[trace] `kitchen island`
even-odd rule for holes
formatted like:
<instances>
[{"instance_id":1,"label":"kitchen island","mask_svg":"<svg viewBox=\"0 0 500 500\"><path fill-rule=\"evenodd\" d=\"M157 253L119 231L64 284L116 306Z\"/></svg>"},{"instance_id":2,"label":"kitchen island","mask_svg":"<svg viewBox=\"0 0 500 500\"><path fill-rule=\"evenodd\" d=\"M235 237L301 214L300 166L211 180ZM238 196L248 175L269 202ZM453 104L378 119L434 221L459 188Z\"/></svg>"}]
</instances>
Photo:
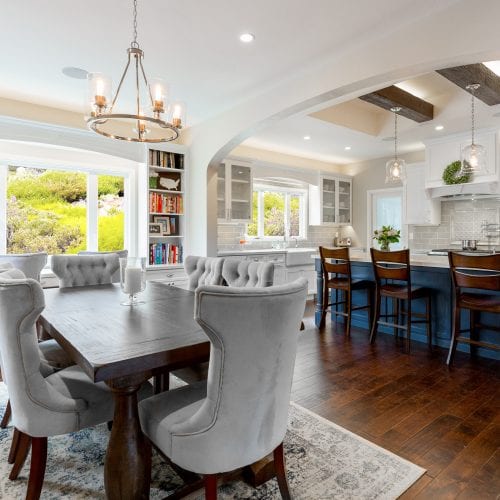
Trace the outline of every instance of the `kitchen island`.
<instances>
[{"instance_id":1,"label":"kitchen island","mask_svg":"<svg viewBox=\"0 0 500 500\"><path fill-rule=\"evenodd\" d=\"M425 287L432 290L432 344L449 349L452 327L452 308L453 300L452 285L447 256L416 254L410 256L412 285ZM374 281L374 277L370 254L352 251L350 256L352 277L356 279L366 279ZM315 268L317 275L317 295L315 315L315 323L318 328L321 318L323 279L320 256L315 256ZM367 343L371 326L367 310L353 310L351 324L367 330ZM421 342L427 343L426 325L417 323L412 325L411 339ZM353 291L353 305L361 305L366 303L366 291ZM499 351L478 348L478 354L489 358L500 359ZM495 325L498 320L498 315L481 313L482 322L486 324ZM493 343L498 343L498 335L490 331L481 331L480 337ZM413 312L424 312L426 303L422 300L415 300L412 304ZM392 301L382 300L381 313L392 311ZM462 311L462 328L468 327L468 315L467 311ZM379 326L378 331L393 334L395 329L385 326ZM458 344L457 350L468 352L470 347L466 344ZM335 321L343 322L343 316L331 316ZM405 335L404 331L399 335Z\"/></svg>"}]
</instances>

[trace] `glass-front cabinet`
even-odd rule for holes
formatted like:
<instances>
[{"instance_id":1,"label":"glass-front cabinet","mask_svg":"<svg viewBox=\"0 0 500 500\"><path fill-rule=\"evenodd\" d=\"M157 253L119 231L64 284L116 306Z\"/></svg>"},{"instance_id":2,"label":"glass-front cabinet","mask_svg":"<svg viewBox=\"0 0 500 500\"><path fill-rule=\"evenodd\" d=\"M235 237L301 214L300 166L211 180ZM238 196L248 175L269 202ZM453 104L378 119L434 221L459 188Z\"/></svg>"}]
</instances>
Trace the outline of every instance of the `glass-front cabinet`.
<instances>
[{"instance_id":1,"label":"glass-front cabinet","mask_svg":"<svg viewBox=\"0 0 500 500\"><path fill-rule=\"evenodd\" d=\"M348 178L319 175L318 186L310 186L309 193L309 225L350 225L352 222L352 179Z\"/></svg>"},{"instance_id":2,"label":"glass-front cabinet","mask_svg":"<svg viewBox=\"0 0 500 500\"><path fill-rule=\"evenodd\" d=\"M252 218L252 171L250 166L242 162L237 162L232 160L228 160L221 163L218 168L217 183L217 210L219 222L249 222Z\"/></svg>"}]
</instances>

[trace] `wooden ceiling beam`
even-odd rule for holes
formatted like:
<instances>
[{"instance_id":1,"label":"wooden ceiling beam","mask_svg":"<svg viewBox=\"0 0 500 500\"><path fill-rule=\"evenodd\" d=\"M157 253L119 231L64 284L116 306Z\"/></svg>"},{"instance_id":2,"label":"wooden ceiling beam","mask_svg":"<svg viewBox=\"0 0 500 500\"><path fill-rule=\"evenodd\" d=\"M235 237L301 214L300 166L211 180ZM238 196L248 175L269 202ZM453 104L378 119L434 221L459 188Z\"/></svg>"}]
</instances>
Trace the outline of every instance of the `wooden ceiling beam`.
<instances>
[{"instance_id":1,"label":"wooden ceiling beam","mask_svg":"<svg viewBox=\"0 0 500 500\"><path fill-rule=\"evenodd\" d=\"M432 104L425 101L396 86L390 86L362 96L359 98L389 111L395 107L399 107L402 109L398 114L419 123L428 121L433 119L434 108Z\"/></svg>"},{"instance_id":2,"label":"wooden ceiling beam","mask_svg":"<svg viewBox=\"0 0 500 500\"><path fill-rule=\"evenodd\" d=\"M483 64L482 63L473 64L442 69L436 71L441 75L468 92L466 86L472 84L480 84L480 87L476 90L474 96L490 106L500 104L500 77Z\"/></svg>"}]
</instances>

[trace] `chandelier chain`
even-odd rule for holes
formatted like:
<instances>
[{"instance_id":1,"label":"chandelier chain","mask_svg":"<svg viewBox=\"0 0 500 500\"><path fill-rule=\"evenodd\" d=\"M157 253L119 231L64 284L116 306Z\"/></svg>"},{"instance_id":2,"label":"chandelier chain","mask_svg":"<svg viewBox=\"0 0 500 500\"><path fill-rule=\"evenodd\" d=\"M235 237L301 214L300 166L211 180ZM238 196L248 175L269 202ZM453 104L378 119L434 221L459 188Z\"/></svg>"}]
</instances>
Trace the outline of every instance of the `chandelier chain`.
<instances>
[{"instance_id":1,"label":"chandelier chain","mask_svg":"<svg viewBox=\"0 0 500 500\"><path fill-rule=\"evenodd\" d=\"M138 48L139 46L138 42L137 41L137 0L133 0L133 40L131 44L131 47Z\"/></svg>"}]
</instances>

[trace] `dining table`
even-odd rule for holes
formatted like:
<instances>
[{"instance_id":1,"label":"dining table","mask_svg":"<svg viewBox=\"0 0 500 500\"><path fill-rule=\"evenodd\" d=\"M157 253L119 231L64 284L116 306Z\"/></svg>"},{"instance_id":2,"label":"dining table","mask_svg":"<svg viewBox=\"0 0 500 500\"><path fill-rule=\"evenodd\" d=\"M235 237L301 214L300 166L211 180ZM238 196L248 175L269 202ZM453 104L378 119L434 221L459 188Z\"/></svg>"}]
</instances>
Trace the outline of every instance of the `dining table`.
<instances>
[{"instance_id":1,"label":"dining table","mask_svg":"<svg viewBox=\"0 0 500 500\"><path fill-rule=\"evenodd\" d=\"M40 317L40 321L45 331L56 340L89 377L94 382L105 382L111 389L115 402L113 423L105 457L104 478L105 492L108 499L125 500L149 498L151 470L151 445L142 432L137 408L139 387L156 373L167 367L200 362L209 359L210 345L207 337L194 318L194 292L166 285L159 282L148 282L145 291L139 296L144 303L131 306L120 305L125 298L119 285L113 284L54 289L45 289L45 308Z\"/></svg>"}]
</instances>

